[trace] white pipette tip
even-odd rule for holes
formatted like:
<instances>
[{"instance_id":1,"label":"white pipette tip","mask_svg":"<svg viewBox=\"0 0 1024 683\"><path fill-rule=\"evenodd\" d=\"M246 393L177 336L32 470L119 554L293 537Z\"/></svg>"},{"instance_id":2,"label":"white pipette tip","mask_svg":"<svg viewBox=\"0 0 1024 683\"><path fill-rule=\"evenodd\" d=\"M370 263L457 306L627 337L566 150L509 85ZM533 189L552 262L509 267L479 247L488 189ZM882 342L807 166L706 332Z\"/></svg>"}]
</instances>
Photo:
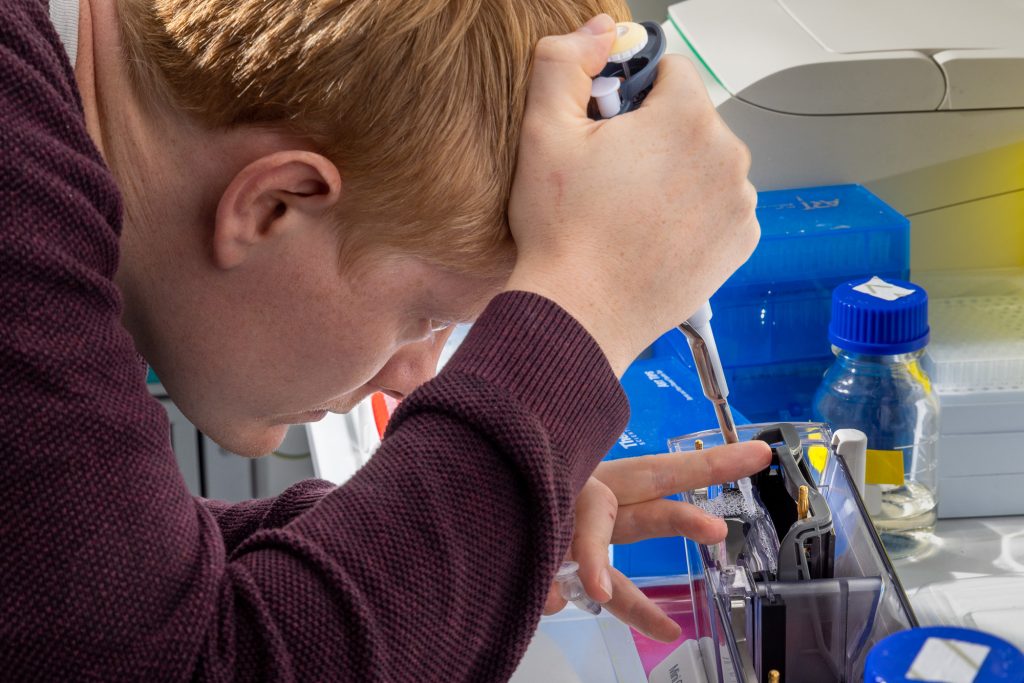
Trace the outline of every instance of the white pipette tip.
<instances>
[{"instance_id":1,"label":"white pipette tip","mask_svg":"<svg viewBox=\"0 0 1024 683\"><path fill-rule=\"evenodd\" d=\"M745 505L753 512L755 509L752 491L752 484L749 477L742 477L736 482L743 496Z\"/></svg>"}]
</instances>

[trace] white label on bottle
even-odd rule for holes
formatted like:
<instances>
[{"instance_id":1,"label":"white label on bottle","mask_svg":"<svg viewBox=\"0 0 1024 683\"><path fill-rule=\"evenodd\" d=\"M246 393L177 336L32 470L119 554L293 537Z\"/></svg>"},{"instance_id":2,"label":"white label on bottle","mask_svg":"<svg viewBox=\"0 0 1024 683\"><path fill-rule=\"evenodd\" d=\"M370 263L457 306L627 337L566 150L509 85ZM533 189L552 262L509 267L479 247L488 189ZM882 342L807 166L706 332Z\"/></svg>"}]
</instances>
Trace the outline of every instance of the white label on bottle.
<instances>
[{"instance_id":1,"label":"white label on bottle","mask_svg":"<svg viewBox=\"0 0 1024 683\"><path fill-rule=\"evenodd\" d=\"M903 288L887 282L876 276L874 276L868 281L853 288L856 291L863 293L888 301L893 301L911 294L917 290Z\"/></svg>"},{"instance_id":2,"label":"white label on bottle","mask_svg":"<svg viewBox=\"0 0 1024 683\"><path fill-rule=\"evenodd\" d=\"M928 637L905 676L910 680L928 681L934 683L973 683L991 648L980 644L951 639Z\"/></svg>"}]
</instances>

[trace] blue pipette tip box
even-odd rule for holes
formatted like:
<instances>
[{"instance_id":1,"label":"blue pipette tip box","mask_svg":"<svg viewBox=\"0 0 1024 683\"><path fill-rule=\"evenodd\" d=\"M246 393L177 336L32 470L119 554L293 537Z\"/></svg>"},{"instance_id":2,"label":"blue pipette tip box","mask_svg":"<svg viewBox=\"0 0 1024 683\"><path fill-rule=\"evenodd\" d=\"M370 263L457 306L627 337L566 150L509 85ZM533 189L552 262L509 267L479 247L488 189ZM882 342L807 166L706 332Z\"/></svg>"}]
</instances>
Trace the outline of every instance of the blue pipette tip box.
<instances>
[{"instance_id":1,"label":"blue pipette tip box","mask_svg":"<svg viewBox=\"0 0 1024 683\"><path fill-rule=\"evenodd\" d=\"M864 274L906 280L909 275L909 221L866 188L853 184L761 192L757 209L762 238L752 257L712 296L712 325L731 392L730 399L737 425L757 421L801 421L810 418L810 400L832 356L827 336L833 287ZM608 455L609 459L664 452L669 438L717 427L711 404L704 398L685 339L676 329L655 342L646 358L636 361L621 379L631 402L632 417L626 431ZM614 565L629 576L661 576L685 572L682 539L660 539L614 548Z\"/></svg>"},{"instance_id":2,"label":"blue pipette tip box","mask_svg":"<svg viewBox=\"0 0 1024 683\"><path fill-rule=\"evenodd\" d=\"M727 367L752 366L799 361L831 356L827 336L832 288L843 282L866 274L905 280L909 275L909 220L859 184L760 192L756 214L761 226L761 240L754 253L712 297L713 325L723 364Z\"/></svg>"}]
</instances>

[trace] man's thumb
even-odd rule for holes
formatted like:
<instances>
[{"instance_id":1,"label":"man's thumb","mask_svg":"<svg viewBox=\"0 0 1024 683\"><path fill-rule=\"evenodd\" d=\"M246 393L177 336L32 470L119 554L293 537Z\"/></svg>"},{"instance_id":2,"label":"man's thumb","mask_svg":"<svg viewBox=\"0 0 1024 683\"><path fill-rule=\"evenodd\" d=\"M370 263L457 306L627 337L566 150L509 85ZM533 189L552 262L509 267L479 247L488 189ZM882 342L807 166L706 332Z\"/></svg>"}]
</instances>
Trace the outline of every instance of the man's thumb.
<instances>
[{"instance_id":1,"label":"man's thumb","mask_svg":"<svg viewBox=\"0 0 1024 683\"><path fill-rule=\"evenodd\" d=\"M546 116L556 116L560 115L585 116L590 97L591 79L598 74L605 65L615 36L615 22L608 14L600 14L589 21L581 28L570 34L542 38L536 46L529 91L529 103L531 111Z\"/></svg>"}]
</instances>

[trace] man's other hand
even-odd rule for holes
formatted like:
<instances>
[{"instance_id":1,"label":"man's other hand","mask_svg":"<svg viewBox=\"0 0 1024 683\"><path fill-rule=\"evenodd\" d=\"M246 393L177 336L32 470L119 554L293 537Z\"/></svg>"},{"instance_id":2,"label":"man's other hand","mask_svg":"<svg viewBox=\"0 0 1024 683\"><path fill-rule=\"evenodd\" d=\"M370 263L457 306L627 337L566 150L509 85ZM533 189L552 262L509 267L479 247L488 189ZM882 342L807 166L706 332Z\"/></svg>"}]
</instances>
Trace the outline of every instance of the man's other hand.
<instances>
[{"instance_id":1,"label":"man's other hand","mask_svg":"<svg viewBox=\"0 0 1024 683\"><path fill-rule=\"evenodd\" d=\"M750 441L700 451L636 457L603 462L584 486L576 502L574 535L569 557L579 563L579 576L588 595L624 622L650 637L669 643L680 636L679 626L660 609L625 576L609 565L608 550L609 543L630 543L651 538L684 536L705 544L717 543L726 537L726 526L723 520L687 503L666 499L670 495L751 475L767 467L771 458L770 446L760 441ZM545 607L545 615L557 612L566 604L553 583Z\"/></svg>"}]
</instances>

